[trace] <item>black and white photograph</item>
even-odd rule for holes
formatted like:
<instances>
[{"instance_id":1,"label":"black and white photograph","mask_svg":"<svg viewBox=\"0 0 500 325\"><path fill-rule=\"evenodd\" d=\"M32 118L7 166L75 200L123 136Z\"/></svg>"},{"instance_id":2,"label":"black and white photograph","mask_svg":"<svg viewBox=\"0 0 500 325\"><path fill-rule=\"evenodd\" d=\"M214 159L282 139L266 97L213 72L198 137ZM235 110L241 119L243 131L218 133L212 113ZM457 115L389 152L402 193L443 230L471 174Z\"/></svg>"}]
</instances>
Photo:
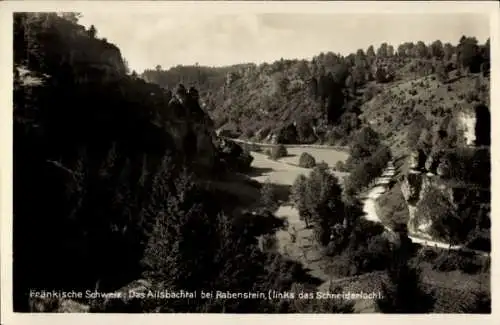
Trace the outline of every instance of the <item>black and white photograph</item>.
<instances>
[{"instance_id":1,"label":"black and white photograph","mask_svg":"<svg viewBox=\"0 0 500 325\"><path fill-rule=\"evenodd\" d=\"M12 109L12 161L12 250L11 307L15 313L83 313L338 314L491 314L491 84L491 11L470 11L343 12L332 10L291 10L296 4L262 2L255 5L204 3L185 5L181 2L158 3L158 11L124 3L121 10L106 9L104 2L87 10L15 10L12 14Z\"/></svg>"}]
</instances>

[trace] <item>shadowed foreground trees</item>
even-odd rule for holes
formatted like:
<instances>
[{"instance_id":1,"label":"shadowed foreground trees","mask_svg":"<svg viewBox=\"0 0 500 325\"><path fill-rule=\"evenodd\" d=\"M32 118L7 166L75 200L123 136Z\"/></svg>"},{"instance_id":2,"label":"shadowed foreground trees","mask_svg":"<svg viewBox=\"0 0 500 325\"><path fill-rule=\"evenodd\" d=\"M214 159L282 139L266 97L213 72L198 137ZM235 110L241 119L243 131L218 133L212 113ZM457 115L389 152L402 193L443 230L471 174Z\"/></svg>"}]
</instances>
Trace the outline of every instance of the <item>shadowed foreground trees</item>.
<instances>
[{"instance_id":1,"label":"shadowed foreground trees","mask_svg":"<svg viewBox=\"0 0 500 325\"><path fill-rule=\"evenodd\" d=\"M404 231L397 231L399 236L399 244L394 250L387 271L388 278L382 285L382 297L376 301L377 310L383 313L411 314L416 313L429 313L433 311L435 301L434 292L429 292L423 288L421 278L421 273L418 267L410 265L411 241L407 236L406 226Z\"/></svg>"},{"instance_id":2,"label":"shadowed foreground trees","mask_svg":"<svg viewBox=\"0 0 500 325\"><path fill-rule=\"evenodd\" d=\"M377 310L383 313L409 314L418 313L429 313L433 311L434 303L434 299L430 293L425 292L421 285L421 278L420 271L416 268L403 264L397 265L391 264L388 271L389 281L383 284L382 289L382 296L384 297L377 301Z\"/></svg>"}]
</instances>

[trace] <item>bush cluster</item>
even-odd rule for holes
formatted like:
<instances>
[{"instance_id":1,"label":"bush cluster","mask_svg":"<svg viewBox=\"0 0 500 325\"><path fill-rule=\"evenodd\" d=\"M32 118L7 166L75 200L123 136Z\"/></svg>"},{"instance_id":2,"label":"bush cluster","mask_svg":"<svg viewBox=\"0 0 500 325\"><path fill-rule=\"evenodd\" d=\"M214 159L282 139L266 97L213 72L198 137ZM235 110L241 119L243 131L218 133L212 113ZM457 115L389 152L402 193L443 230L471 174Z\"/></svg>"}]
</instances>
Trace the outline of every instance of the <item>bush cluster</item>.
<instances>
[{"instance_id":1,"label":"bush cluster","mask_svg":"<svg viewBox=\"0 0 500 325\"><path fill-rule=\"evenodd\" d=\"M312 168L316 166L316 161L314 157L308 153L307 152L303 152L305 153L302 153L299 159L299 166L305 168Z\"/></svg>"},{"instance_id":2,"label":"bush cluster","mask_svg":"<svg viewBox=\"0 0 500 325\"><path fill-rule=\"evenodd\" d=\"M283 145L276 145L278 146L274 146L270 151L270 158L274 160L278 160L279 159L287 156L288 154L286 147Z\"/></svg>"}]
</instances>

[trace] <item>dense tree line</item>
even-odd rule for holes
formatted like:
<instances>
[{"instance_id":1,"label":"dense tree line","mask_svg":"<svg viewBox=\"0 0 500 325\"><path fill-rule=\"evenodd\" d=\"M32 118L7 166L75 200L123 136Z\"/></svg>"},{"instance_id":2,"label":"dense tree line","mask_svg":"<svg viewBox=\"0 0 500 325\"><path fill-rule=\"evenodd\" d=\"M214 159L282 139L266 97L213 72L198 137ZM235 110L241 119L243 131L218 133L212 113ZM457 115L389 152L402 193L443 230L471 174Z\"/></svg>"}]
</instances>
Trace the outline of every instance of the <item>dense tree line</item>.
<instances>
[{"instance_id":1,"label":"dense tree line","mask_svg":"<svg viewBox=\"0 0 500 325\"><path fill-rule=\"evenodd\" d=\"M359 201L352 197L346 196L334 175L329 172L327 166L319 163L313 170L309 177L302 175L297 178L292 187L291 199L298 211L301 219L305 221L306 227L313 228L317 241L326 249L327 254L344 262L338 262L339 276L355 275L378 270L384 270L390 256L391 248L388 240L381 235L384 231L383 226L373 223L362 218L363 212Z\"/></svg>"},{"instance_id":2,"label":"dense tree line","mask_svg":"<svg viewBox=\"0 0 500 325\"><path fill-rule=\"evenodd\" d=\"M345 190L350 195L354 195L369 186L372 181L381 175L387 166L388 162L392 159L390 149L381 142L380 135L376 133L373 129L368 126L356 133L351 143L350 155L346 163L346 168L350 170L350 174L345 183Z\"/></svg>"},{"instance_id":3,"label":"dense tree line","mask_svg":"<svg viewBox=\"0 0 500 325\"><path fill-rule=\"evenodd\" d=\"M306 225L313 225L318 238L319 242L325 245L329 242L332 231L335 227L343 224L345 218L348 218L344 214L344 202L341 200L342 196L342 190L336 178L328 171L328 167L323 164L318 164L313 170L308 178L299 177L293 187L294 191L295 202L302 218L304 218Z\"/></svg>"},{"instance_id":4,"label":"dense tree line","mask_svg":"<svg viewBox=\"0 0 500 325\"><path fill-rule=\"evenodd\" d=\"M320 53L310 61L281 59L272 63L264 63L260 65L246 64L217 68L196 65L190 66L179 66L164 70L160 66L144 71L142 76L148 80L159 83L162 87L171 88L179 82L196 84L201 90L203 102L216 120L216 124L232 130L241 135L250 137L264 133L269 129L279 134L283 128L290 129L294 121L298 123L304 117L313 119L316 126L320 126L323 122L330 128L340 126L343 139L349 137L351 130L343 125L348 120L341 118L347 114L358 114L349 108L351 102L357 100L360 90L373 83L386 83L403 77L399 72L400 68L409 65L412 71L422 76L436 73L442 82L447 82L449 72L457 68L461 71L466 72L489 74L490 57L489 40L484 44L479 44L476 38L464 36L454 45L437 40L427 45L423 41L402 43L397 48L385 42L377 47L371 46L366 50L360 49L354 53L344 56L332 52ZM316 133L316 138L304 137L281 137L283 143L319 141ZM280 123L269 124L269 113ZM269 92L270 83L275 92ZM257 91L259 95L251 95Z\"/></svg>"}]
</instances>

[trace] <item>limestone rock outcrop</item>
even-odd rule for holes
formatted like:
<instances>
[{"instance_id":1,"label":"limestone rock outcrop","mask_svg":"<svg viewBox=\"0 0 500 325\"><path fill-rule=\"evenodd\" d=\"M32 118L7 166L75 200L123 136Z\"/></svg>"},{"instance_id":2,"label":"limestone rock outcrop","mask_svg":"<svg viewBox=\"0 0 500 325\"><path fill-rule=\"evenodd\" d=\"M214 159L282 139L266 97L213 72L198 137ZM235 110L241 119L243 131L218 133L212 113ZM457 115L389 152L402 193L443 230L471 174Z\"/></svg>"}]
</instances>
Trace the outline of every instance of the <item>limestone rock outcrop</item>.
<instances>
[{"instance_id":1,"label":"limestone rock outcrop","mask_svg":"<svg viewBox=\"0 0 500 325\"><path fill-rule=\"evenodd\" d=\"M476 115L472 113L468 113L462 112L458 114L458 118L457 118L459 129L462 131L466 145L474 145L476 140L475 127L477 120Z\"/></svg>"},{"instance_id":2,"label":"limestone rock outcrop","mask_svg":"<svg viewBox=\"0 0 500 325\"><path fill-rule=\"evenodd\" d=\"M410 155L409 161L410 169L412 170L419 171L424 169L425 167L425 163L427 158L425 154L422 150L414 150Z\"/></svg>"},{"instance_id":3,"label":"limestone rock outcrop","mask_svg":"<svg viewBox=\"0 0 500 325\"><path fill-rule=\"evenodd\" d=\"M164 130L171 135L178 150L186 153L187 157L194 159L197 164L209 168L214 167L217 155L217 150L216 145L217 137L213 122L209 117L207 113L202 110L200 106L198 93L196 89L192 88L187 92L183 85L179 85L176 90L174 96L169 102L167 107L162 110L158 123L163 126Z\"/></svg>"},{"instance_id":4,"label":"limestone rock outcrop","mask_svg":"<svg viewBox=\"0 0 500 325\"><path fill-rule=\"evenodd\" d=\"M415 204L420 197L420 193L422 188L423 178L422 174L417 172L413 173L410 173L404 176L403 180L401 184L401 190L406 201L410 204Z\"/></svg>"},{"instance_id":5,"label":"limestone rock outcrop","mask_svg":"<svg viewBox=\"0 0 500 325\"><path fill-rule=\"evenodd\" d=\"M463 135L465 141L465 145L470 146L489 146L491 142L491 119L489 107L483 104L477 104L473 111L461 112L457 114L457 126Z\"/></svg>"},{"instance_id":6,"label":"limestone rock outcrop","mask_svg":"<svg viewBox=\"0 0 500 325\"><path fill-rule=\"evenodd\" d=\"M422 154L415 152L410 156L410 171L401 179L401 191L408 207L409 217L408 228L410 232L428 236L434 220L441 217L450 212L460 214L466 209L479 210L484 206L488 209L491 194L488 183L483 174L488 174L489 164L489 149L484 147L465 147L467 148L447 149L434 151L426 157ZM423 168L419 168L419 161L425 161ZM467 215L476 215L469 211ZM435 196L434 199L428 195Z\"/></svg>"}]
</instances>

